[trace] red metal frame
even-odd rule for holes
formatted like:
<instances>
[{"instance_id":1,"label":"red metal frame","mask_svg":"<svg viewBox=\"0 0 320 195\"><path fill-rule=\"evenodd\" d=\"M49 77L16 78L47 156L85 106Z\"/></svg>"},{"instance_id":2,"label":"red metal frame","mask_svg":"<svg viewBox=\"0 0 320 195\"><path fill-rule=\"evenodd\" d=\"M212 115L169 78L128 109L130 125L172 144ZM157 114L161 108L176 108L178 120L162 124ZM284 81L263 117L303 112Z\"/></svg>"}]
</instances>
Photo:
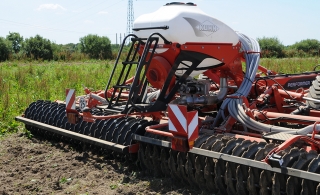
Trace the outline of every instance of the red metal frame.
<instances>
[{"instance_id":1,"label":"red metal frame","mask_svg":"<svg viewBox=\"0 0 320 195\"><path fill-rule=\"evenodd\" d=\"M317 141L312 138L309 137L304 135L294 135L292 138L287 140L277 147L276 147L270 151L263 161L269 164L269 158L273 155L271 154L276 154L283 150L284 150L292 145L299 140L301 140L305 142L311 146L311 150L314 150L319 152L320 148L320 142ZM317 126L315 125L320 123L315 123L314 127ZM315 132L315 127L314 130Z\"/></svg>"},{"instance_id":2,"label":"red metal frame","mask_svg":"<svg viewBox=\"0 0 320 195\"><path fill-rule=\"evenodd\" d=\"M156 129L159 128L168 127L168 123L164 123L162 124L154 125L146 127L146 132L157 135L168 137L174 137L174 135L172 133L159 130Z\"/></svg>"},{"instance_id":3,"label":"red metal frame","mask_svg":"<svg viewBox=\"0 0 320 195\"><path fill-rule=\"evenodd\" d=\"M242 99L242 105L247 115L254 120L264 121L269 124L277 122L298 123L307 125L319 122L320 111L310 110L310 116L294 115L290 114L296 107L291 107L287 100L303 101L306 91L304 90L285 90L278 85L286 85L290 88L290 82L298 82L304 79L311 80L318 74L314 73L299 75L293 75L289 77L285 75L276 75L276 72L269 70L260 65L257 69L261 72L256 75L262 74L269 76L252 84L252 89L249 97L254 100L249 102L248 97L238 96L226 96L229 98L238 98ZM181 51L190 51L205 54L214 58L224 63L223 66L207 70L203 73L217 84L212 86L210 90L217 91L220 84L220 77L228 78L228 85L240 87L244 76L242 68L242 63L244 60L244 52L240 52L241 42L235 45L220 43L199 43L187 42L184 44L175 43L169 44L159 44L156 49L161 49L165 52L155 52L150 60L151 53L148 53L146 59L151 61L146 77L152 86L156 88L161 89L176 59L179 55ZM175 132L170 129L168 123L158 124L146 128L146 132L171 138L172 142L172 148L181 151L187 151L193 147L193 144L198 135L188 135L188 129L179 129ZM139 113L119 114L104 116L97 116L93 115L89 112L78 113L73 111L74 115L70 115L70 120L75 122L75 117L83 117L84 121L93 122L98 119L103 120L128 116L145 117L151 117L158 122L165 117L163 112ZM254 131L250 132L242 131L241 126L237 129L234 129L234 125L238 122L230 116L220 126L213 129L218 133L235 133L239 137L253 141L261 141L261 134ZM276 152L284 149L298 140L303 140L310 145L312 149L318 149L318 143L315 139L315 135L319 132L314 129L312 139L305 136L296 136L277 147L271 152ZM87 105L90 109L102 103L91 97L90 94L95 94L101 97L105 95L104 90L92 92L86 88L85 93L90 96L87 100ZM112 88L106 92L108 98L114 93L114 89ZM169 90L174 86L175 81L173 78L168 89ZM134 77L127 80L125 84L133 83ZM143 43L138 51L141 55L144 49ZM126 91L120 99L126 102ZM216 107L204 107L203 111L217 108ZM185 108L184 118L188 118L187 114L187 108ZM261 105L268 103L266 108L261 109ZM169 132L159 130L162 128L168 128ZM179 122L179 117L174 120ZM229 89L231 95L233 89ZM169 115L169 119L173 117ZM265 119L273 119L272 121ZM226 110L226 116L228 111Z\"/></svg>"}]
</instances>

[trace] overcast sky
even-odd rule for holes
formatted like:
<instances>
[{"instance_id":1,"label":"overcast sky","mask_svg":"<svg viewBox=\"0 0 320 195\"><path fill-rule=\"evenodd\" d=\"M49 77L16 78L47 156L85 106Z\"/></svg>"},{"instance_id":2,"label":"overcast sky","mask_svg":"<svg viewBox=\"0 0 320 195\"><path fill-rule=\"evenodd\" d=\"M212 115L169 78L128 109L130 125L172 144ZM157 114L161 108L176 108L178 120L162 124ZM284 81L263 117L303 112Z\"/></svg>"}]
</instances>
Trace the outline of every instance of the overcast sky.
<instances>
[{"instance_id":1,"label":"overcast sky","mask_svg":"<svg viewBox=\"0 0 320 195\"><path fill-rule=\"evenodd\" d=\"M112 43L116 43L116 34L122 34L126 33L127 21L127 10L128 0L18 0L0 0L0 37L6 37L11 32L19 32L24 38L28 38L37 34L58 44L79 43L79 38L90 34L95 34L109 37ZM225 23L235 30L254 38L269 37L276 37L285 45L290 45L305 39L316 39L320 41L320 0L270 0L266 1L254 0L192 0L183 2L192 2L205 12ZM153 12L166 3L171 2L167 0L133 0L134 14L135 18L145 13Z\"/></svg>"}]
</instances>

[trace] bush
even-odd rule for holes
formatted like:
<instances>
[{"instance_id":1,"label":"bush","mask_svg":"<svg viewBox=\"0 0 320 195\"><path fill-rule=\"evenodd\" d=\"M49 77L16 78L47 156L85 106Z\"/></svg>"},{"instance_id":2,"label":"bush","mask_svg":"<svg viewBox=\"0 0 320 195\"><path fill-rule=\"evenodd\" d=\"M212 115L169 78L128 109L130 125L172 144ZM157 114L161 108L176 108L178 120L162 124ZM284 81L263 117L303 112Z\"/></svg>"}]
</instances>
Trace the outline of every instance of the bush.
<instances>
[{"instance_id":1,"label":"bush","mask_svg":"<svg viewBox=\"0 0 320 195\"><path fill-rule=\"evenodd\" d=\"M317 56L319 55L320 47L320 41L319 41L315 39L308 39L297 42L291 46L289 47L296 50L305 52L306 53L310 56Z\"/></svg>"},{"instance_id":2,"label":"bush","mask_svg":"<svg viewBox=\"0 0 320 195\"><path fill-rule=\"evenodd\" d=\"M6 36L7 40L11 41L12 45L12 49L14 53L18 53L20 52L23 41L23 37L22 36L21 37L19 33L15 32L9 32L9 35Z\"/></svg>"},{"instance_id":3,"label":"bush","mask_svg":"<svg viewBox=\"0 0 320 195\"><path fill-rule=\"evenodd\" d=\"M11 50L11 42L2 37L0 37L0 61L5 61L9 59L9 57Z\"/></svg>"},{"instance_id":4,"label":"bush","mask_svg":"<svg viewBox=\"0 0 320 195\"><path fill-rule=\"evenodd\" d=\"M97 59L112 59L111 41L110 40L108 37L101 37L97 35L88 34L90 35L80 38L80 49L82 53L88 54L90 58Z\"/></svg>"},{"instance_id":5,"label":"bush","mask_svg":"<svg viewBox=\"0 0 320 195\"><path fill-rule=\"evenodd\" d=\"M53 49L50 40L43 38L39 35L34 36L36 37L31 37L28 39L26 39L23 45L23 48L27 56L28 57L36 60L40 59L45 60L52 60L53 58Z\"/></svg>"},{"instance_id":6,"label":"bush","mask_svg":"<svg viewBox=\"0 0 320 195\"><path fill-rule=\"evenodd\" d=\"M268 38L264 37L262 38L258 38L257 40L259 43L261 50L262 57L272 57L279 58L284 57L284 51L283 53L284 47L284 45L280 42L278 38L272 37L274 38Z\"/></svg>"}]
</instances>

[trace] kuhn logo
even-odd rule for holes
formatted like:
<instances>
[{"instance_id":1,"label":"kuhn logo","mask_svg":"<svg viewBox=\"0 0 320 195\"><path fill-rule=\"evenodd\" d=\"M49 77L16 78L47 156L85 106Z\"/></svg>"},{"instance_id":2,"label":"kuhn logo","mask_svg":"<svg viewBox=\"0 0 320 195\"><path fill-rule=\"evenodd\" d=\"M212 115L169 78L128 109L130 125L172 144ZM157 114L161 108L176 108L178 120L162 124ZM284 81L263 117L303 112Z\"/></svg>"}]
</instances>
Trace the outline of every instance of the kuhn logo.
<instances>
[{"instance_id":1,"label":"kuhn logo","mask_svg":"<svg viewBox=\"0 0 320 195\"><path fill-rule=\"evenodd\" d=\"M197 36L199 37L208 36L215 32L216 32L220 29L218 27L209 21L207 20L202 23L194 19L190 18L188 18L184 17L184 18L192 27L196 35Z\"/></svg>"}]
</instances>

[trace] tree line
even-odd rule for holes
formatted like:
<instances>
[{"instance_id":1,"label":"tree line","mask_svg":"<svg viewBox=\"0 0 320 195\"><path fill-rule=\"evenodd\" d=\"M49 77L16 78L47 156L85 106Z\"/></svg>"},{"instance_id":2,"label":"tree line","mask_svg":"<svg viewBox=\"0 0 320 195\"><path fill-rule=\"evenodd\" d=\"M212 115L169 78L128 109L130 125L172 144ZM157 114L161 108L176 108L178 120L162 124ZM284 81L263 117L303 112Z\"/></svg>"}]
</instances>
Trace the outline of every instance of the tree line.
<instances>
[{"instance_id":1,"label":"tree line","mask_svg":"<svg viewBox=\"0 0 320 195\"><path fill-rule=\"evenodd\" d=\"M281 58L302 57L319 57L320 53L320 41L319 41L315 39L307 39L299 41L292 45L286 46L284 46L278 38L274 37L270 38L265 37L261 38L256 39L259 43L261 50L261 56L267 58Z\"/></svg>"},{"instance_id":2,"label":"tree line","mask_svg":"<svg viewBox=\"0 0 320 195\"><path fill-rule=\"evenodd\" d=\"M39 35L24 39L18 32L11 32L5 37L0 37L0 61L29 59L32 60L46 60L67 61L89 59L99 59L103 60L108 59L115 59L117 52L117 45L112 45L110 39L107 37L90 34L80 38L78 44L71 43L63 45L64 44L57 44ZM261 56L267 58L279 58L302 57L318 57L320 54L320 42L315 39L307 39L285 47L277 37L265 37L257 39L261 48Z\"/></svg>"},{"instance_id":3,"label":"tree line","mask_svg":"<svg viewBox=\"0 0 320 195\"><path fill-rule=\"evenodd\" d=\"M57 44L39 35L32 37L24 39L19 33L15 32L10 32L5 38L0 36L0 61L28 59L33 60L60 60L67 61L71 60L94 59L99 59L103 60L108 59L112 59L115 57L112 53L112 47L110 39L107 37L90 34L79 39L79 43L75 44L71 43L63 45L64 44Z\"/></svg>"}]
</instances>

